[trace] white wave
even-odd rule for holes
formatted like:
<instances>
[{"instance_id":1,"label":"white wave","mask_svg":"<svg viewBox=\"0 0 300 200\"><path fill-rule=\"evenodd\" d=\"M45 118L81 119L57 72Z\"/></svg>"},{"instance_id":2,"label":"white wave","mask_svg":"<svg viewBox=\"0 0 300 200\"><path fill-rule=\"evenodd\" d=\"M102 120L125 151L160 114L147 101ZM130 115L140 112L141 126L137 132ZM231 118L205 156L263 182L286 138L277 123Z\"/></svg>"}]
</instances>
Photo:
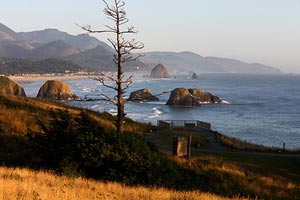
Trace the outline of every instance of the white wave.
<instances>
[{"instance_id":1,"label":"white wave","mask_svg":"<svg viewBox=\"0 0 300 200\"><path fill-rule=\"evenodd\" d=\"M204 105L211 104L211 102L198 102L202 105Z\"/></svg>"},{"instance_id":2,"label":"white wave","mask_svg":"<svg viewBox=\"0 0 300 200\"><path fill-rule=\"evenodd\" d=\"M91 91L91 88L82 88L82 91Z\"/></svg>"},{"instance_id":3,"label":"white wave","mask_svg":"<svg viewBox=\"0 0 300 200\"><path fill-rule=\"evenodd\" d=\"M221 100L223 101L220 103L225 104L230 104L230 102L225 100Z\"/></svg>"},{"instance_id":4,"label":"white wave","mask_svg":"<svg viewBox=\"0 0 300 200\"><path fill-rule=\"evenodd\" d=\"M143 103L150 104L160 105L164 105L167 103L164 101L147 101L149 102L145 102Z\"/></svg>"},{"instance_id":5,"label":"white wave","mask_svg":"<svg viewBox=\"0 0 300 200\"><path fill-rule=\"evenodd\" d=\"M94 105L90 107L90 108L94 110L95 109L103 108L99 105Z\"/></svg>"},{"instance_id":6,"label":"white wave","mask_svg":"<svg viewBox=\"0 0 300 200\"><path fill-rule=\"evenodd\" d=\"M151 119L159 117L162 113L163 115L163 113L159 108L155 107L154 106L153 111L152 115L151 115L147 118Z\"/></svg>"},{"instance_id":7,"label":"white wave","mask_svg":"<svg viewBox=\"0 0 300 200\"><path fill-rule=\"evenodd\" d=\"M149 116L145 115L136 113L127 113L129 114L125 117L128 117L134 120L141 121L147 121L147 117Z\"/></svg>"},{"instance_id":8,"label":"white wave","mask_svg":"<svg viewBox=\"0 0 300 200\"><path fill-rule=\"evenodd\" d=\"M159 111L159 108L155 108L157 107L153 108L154 114L159 115L161 115L163 113L160 109Z\"/></svg>"},{"instance_id":9,"label":"white wave","mask_svg":"<svg viewBox=\"0 0 300 200\"><path fill-rule=\"evenodd\" d=\"M104 110L104 107L99 105L93 105L95 106L91 106L90 109L94 111L101 112L105 111Z\"/></svg>"},{"instance_id":10,"label":"white wave","mask_svg":"<svg viewBox=\"0 0 300 200\"><path fill-rule=\"evenodd\" d=\"M107 111L112 115L117 115L117 110L113 109L111 109Z\"/></svg>"}]
</instances>

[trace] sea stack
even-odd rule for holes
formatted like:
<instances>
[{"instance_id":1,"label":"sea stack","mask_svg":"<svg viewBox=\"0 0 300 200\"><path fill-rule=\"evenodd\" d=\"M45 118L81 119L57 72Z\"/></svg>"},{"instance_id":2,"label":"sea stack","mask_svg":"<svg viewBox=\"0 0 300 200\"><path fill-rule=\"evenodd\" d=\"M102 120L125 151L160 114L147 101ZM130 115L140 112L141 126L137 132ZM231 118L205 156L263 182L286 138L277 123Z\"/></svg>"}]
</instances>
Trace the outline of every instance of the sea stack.
<instances>
[{"instance_id":1,"label":"sea stack","mask_svg":"<svg viewBox=\"0 0 300 200\"><path fill-rule=\"evenodd\" d=\"M166 104L167 105L175 105L191 107L195 106L199 106L207 104L216 103L221 103L221 102L220 98L211 94L212 93L205 92L201 89L193 89L179 88L175 88L171 93L169 99Z\"/></svg>"},{"instance_id":2,"label":"sea stack","mask_svg":"<svg viewBox=\"0 0 300 200\"><path fill-rule=\"evenodd\" d=\"M192 75L192 79L198 79L198 77L196 73L193 73Z\"/></svg>"},{"instance_id":3,"label":"sea stack","mask_svg":"<svg viewBox=\"0 0 300 200\"><path fill-rule=\"evenodd\" d=\"M24 90L22 86L21 86L17 83L9 79L8 77L4 76L0 76L0 95L10 95L21 96L26 97L25 91Z\"/></svg>"},{"instance_id":4,"label":"sea stack","mask_svg":"<svg viewBox=\"0 0 300 200\"><path fill-rule=\"evenodd\" d=\"M151 94L151 89L147 88L139 90L138 90L131 93L129 97L129 101L159 101L159 99L155 96Z\"/></svg>"},{"instance_id":5,"label":"sea stack","mask_svg":"<svg viewBox=\"0 0 300 200\"><path fill-rule=\"evenodd\" d=\"M44 84L40 89L38 93L37 98L44 98L56 100L77 100L78 98L71 90L68 84L64 83L60 81L54 80L49 80L44 83Z\"/></svg>"},{"instance_id":6,"label":"sea stack","mask_svg":"<svg viewBox=\"0 0 300 200\"><path fill-rule=\"evenodd\" d=\"M150 76L152 78L170 78L170 76L165 65L161 64L158 64L157 66L152 69Z\"/></svg>"}]
</instances>

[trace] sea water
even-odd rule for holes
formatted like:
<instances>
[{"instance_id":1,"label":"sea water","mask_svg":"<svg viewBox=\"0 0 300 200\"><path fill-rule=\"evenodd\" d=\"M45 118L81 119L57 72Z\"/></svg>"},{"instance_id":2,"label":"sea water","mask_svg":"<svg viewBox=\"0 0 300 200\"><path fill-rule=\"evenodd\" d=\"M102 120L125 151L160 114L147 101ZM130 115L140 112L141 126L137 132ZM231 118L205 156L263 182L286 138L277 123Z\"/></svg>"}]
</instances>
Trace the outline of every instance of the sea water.
<instances>
[{"instance_id":1,"label":"sea water","mask_svg":"<svg viewBox=\"0 0 300 200\"><path fill-rule=\"evenodd\" d=\"M269 146L282 147L283 143L290 149L300 149L300 76L296 75L250 75L228 74L204 74L199 76L199 79L191 79L187 76L178 76L167 79L153 79L147 78L137 75L133 78L133 83L125 95L125 98L129 96L130 92L144 88L150 88L153 94L159 94L170 91L178 87L193 88L201 88L221 98L224 103L218 104L205 105L200 107L189 107L169 106L165 105L170 93L166 93L159 96L160 101L156 102L130 102L126 104L125 111L128 117L141 122L150 122L155 125L157 120L199 120L211 123L214 129L226 135L234 137L254 143ZM98 82L92 79L87 78L64 81L70 85L75 94L82 98L100 99L102 94L106 94L115 97L115 92L103 86ZM107 101L100 100L98 101L73 101L68 103L74 106L88 108L100 112L107 111L116 115L116 107L111 104ZM27 96L35 96L43 83L42 81L22 83Z\"/></svg>"}]
</instances>

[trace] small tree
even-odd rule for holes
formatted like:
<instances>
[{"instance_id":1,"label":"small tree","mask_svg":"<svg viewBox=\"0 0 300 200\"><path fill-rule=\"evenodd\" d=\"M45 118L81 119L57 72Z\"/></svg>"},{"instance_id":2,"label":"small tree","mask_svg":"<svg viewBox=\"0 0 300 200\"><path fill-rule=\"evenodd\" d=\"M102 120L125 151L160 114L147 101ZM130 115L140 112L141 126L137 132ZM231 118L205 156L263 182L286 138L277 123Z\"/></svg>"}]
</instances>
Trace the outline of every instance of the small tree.
<instances>
[{"instance_id":1,"label":"small tree","mask_svg":"<svg viewBox=\"0 0 300 200\"><path fill-rule=\"evenodd\" d=\"M144 44L136 41L133 39L129 40L124 37L127 34L136 34L137 32L133 26L124 28L122 27L130 21L126 16L126 11L124 10L125 2L120 0L114 0L113 5L109 5L106 0L103 1L105 5L104 14L108 16L108 18L114 22L114 26L105 25L107 29L105 30L93 30L90 25L80 27L82 28L90 33L112 33L114 36L114 38L108 38L109 43L111 44L114 49L115 53L113 57L113 62L117 69L117 75L109 75L101 73L96 79L104 86L114 90L117 92L117 99L109 97L108 95L102 94L107 100L116 105L118 110L116 127L118 133L123 133L123 123L125 114L124 112L125 102L123 96L126 91L129 87L132 82L132 75L125 79L123 68L123 64L129 62L134 61L142 55L133 56L132 51L144 48ZM106 82L111 81L116 84L111 85Z\"/></svg>"}]
</instances>

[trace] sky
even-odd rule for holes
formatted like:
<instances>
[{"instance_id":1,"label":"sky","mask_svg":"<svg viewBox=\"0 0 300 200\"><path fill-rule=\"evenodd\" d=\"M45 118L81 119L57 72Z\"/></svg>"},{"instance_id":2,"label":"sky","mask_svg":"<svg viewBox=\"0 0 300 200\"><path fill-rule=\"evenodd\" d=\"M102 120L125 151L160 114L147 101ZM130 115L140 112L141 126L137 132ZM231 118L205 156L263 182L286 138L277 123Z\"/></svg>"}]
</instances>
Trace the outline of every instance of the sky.
<instances>
[{"instance_id":1,"label":"sky","mask_svg":"<svg viewBox=\"0 0 300 200\"><path fill-rule=\"evenodd\" d=\"M140 32L134 37L145 44L145 51L192 51L203 56L212 56L238 59L245 62L256 63L256 62L280 68L284 73L300 73L300 0L180 0L125 0L127 15L130 20L129 25L134 25ZM0 22L6 25L17 32L39 30L47 28L55 28L73 34L85 33L75 24L88 24L97 29L102 29L104 25L112 23L105 16L103 12L104 6L102 0L1 0L0 15ZM107 35L93 35L101 40L106 41Z\"/></svg>"}]
</instances>

